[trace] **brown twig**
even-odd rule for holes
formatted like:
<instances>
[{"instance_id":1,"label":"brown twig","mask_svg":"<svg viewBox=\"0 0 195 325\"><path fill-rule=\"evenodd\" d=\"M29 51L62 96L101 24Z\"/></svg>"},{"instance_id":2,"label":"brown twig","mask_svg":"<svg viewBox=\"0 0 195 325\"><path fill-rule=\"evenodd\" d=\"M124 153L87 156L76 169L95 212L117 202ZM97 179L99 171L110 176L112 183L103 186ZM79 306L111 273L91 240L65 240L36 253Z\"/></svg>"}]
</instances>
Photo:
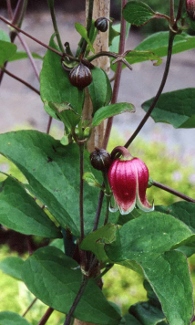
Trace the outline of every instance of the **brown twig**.
<instances>
[{"instance_id":1,"label":"brown twig","mask_svg":"<svg viewBox=\"0 0 195 325\"><path fill-rule=\"evenodd\" d=\"M26 315L32 307L33 307L37 300L37 298L34 298L30 305L29 305L25 311L22 315L22 317L25 317Z\"/></svg>"},{"instance_id":2,"label":"brown twig","mask_svg":"<svg viewBox=\"0 0 195 325\"><path fill-rule=\"evenodd\" d=\"M55 53L61 57L65 56L64 55L64 53L62 53L51 47L40 41L34 37L24 31L10 22L4 18L5 17L0 16L0 20L1 20L5 23L17 30L19 32L23 34L37 43L49 50L50 50ZM67 53L66 55L68 56Z\"/></svg>"},{"instance_id":3,"label":"brown twig","mask_svg":"<svg viewBox=\"0 0 195 325\"><path fill-rule=\"evenodd\" d=\"M20 82L35 92L39 95L40 95L40 92L35 88L31 85L22 79L8 71L7 69L3 68L2 67L2 71L11 77Z\"/></svg>"},{"instance_id":4,"label":"brown twig","mask_svg":"<svg viewBox=\"0 0 195 325\"><path fill-rule=\"evenodd\" d=\"M122 63L120 60L117 65L115 83L114 81L113 93L111 102L112 104L117 102L118 95L121 77L122 69ZM123 54L125 50L125 46L126 30L126 22L122 16L122 14L121 15L121 26L120 37L119 50L119 54ZM110 117L108 120L105 133L103 144L103 148L106 148L108 143L112 127L113 121L113 117ZM122 13L122 9L125 5L127 2L126 0L122 0L121 7L121 13Z\"/></svg>"},{"instance_id":5,"label":"brown twig","mask_svg":"<svg viewBox=\"0 0 195 325\"><path fill-rule=\"evenodd\" d=\"M161 189L174 195L179 197L184 200L190 202L195 203L195 199L192 198L171 188L168 186L155 181L152 181L152 185Z\"/></svg>"},{"instance_id":6,"label":"brown twig","mask_svg":"<svg viewBox=\"0 0 195 325\"><path fill-rule=\"evenodd\" d=\"M39 322L38 325L45 325L52 313L53 313L54 309L50 307L49 307L45 313L42 318Z\"/></svg>"}]
</instances>

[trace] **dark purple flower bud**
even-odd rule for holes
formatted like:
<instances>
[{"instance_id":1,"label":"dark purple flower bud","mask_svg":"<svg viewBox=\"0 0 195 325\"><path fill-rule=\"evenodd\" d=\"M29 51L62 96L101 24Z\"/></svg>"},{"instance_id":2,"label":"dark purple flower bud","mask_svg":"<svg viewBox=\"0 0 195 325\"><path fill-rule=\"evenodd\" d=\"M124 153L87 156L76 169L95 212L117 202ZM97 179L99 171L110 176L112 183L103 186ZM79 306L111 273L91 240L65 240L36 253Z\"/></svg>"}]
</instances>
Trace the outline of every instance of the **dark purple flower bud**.
<instances>
[{"instance_id":1,"label":"dark purple flower bud","mask_svg":"<svg viewBox=\"0 0 195 325\"><path fill-rule=\"evenodd\" d=\"M193 20L195 20L195 0L186 0L186 10L189 17Z\"/></svg>"},{"instance_id":2,"label":"dark purple flower bud","mask_svg":"<svg viewBox=\"0 0 195 325\"><path fill-rule=\"evenodd\" d=\"M95 22L95 26L98 30L102 32L106 32L108 28L108 19L105 17L102 17L98 18Z\"/></svg>"},{"instance_id":3,"label":"dark purple flower bud","mask_svg":"<svg viewBox=\"0 0 195 325\"><path fill-rule=\"evenodd\" d=\"M81 62L80 62L78 66L75 67L70 71L69 75L69 79L72 85L82 90L84 88L88 86L92 81L92 75L90 69L85 65Z\"/></svg>"},{"instance_id":4,"label":"dark purple flower bud","mask_svg":"<svg viewBox=\"0 0 195 325\"><path fill-rule=\"evenodd\" d=\"M149 172L147 167L144 162L137 158L131 157L129 153L124 155L125 160L118 159L114 160L109 168L108 173L108 180L118 207L121 214L127 214L131 212L136 206L145 212L153 210L153 206L147 201L146 195L146 191L148 184L149 176ZM122 155L124 153L121 151Z\"/></svg>"},{"instance_id":5,"label":"dark purple flower bud","mask_svg":"<svg viewBox=\"0 0 195 325\"><path fill-rule=\"evenodd\" d=\"M108 170L108 169L112 162L110 154L105 150L104 149L100 149L96 148L96 150L91 153L90 156L91 165L96 169L99 170L104 171Z\"/></svg>"}]
</instances>

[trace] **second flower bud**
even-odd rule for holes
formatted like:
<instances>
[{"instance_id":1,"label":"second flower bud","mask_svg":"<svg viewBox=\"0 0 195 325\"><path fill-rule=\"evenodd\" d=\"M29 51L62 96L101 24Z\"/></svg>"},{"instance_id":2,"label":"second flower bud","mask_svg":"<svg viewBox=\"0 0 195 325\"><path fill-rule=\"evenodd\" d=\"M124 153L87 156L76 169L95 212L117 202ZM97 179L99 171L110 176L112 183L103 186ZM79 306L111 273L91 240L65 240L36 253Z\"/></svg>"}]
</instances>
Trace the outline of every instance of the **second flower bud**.
<instances>
[{"instance_id":1,"label":"second flower bud","mask_svg":"<svg viewBox=\"0 0 195 325\"><path fill-rule=\"evenodd\" d=\"M90 69L85 65L81 62L77 65L77 66L72 69L69 74L69 79L72 85L76 87L81 90L89 85L92 81L92 75Z\"/></svg>"}]
</instances>

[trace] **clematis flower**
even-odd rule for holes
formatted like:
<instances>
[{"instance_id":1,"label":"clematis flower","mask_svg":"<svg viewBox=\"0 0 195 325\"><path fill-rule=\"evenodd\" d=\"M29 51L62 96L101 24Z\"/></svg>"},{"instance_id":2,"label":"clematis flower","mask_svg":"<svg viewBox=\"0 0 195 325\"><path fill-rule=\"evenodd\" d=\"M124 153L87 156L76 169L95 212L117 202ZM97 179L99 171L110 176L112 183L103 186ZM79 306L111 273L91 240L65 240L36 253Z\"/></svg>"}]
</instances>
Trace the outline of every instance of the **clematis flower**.
<instances>
[{"instance_id":1,"label":"clematis flower","mask_svg":"<svg viewBox=\"0 0 195 325\"><path fill-rule=\"evenodd\" d=\"M186 10L189 17L193 20L195 20L195 0L186 0Z\"/></svg>"},{"instance_id":2,"label":"clematis flower","mask_svg":"<svg viewBox=\"0 0 195 325\"><path fill-rule=\"evenodd\" d=\"M146 197L146 191L148 184L149 176L149 172L147 167L143 161L138 158L135 158L131 156L126 148L122 147L116 147L113 151L111 155L112 156L119 152L123 155L123 159L115 159L109 168L108 173L108 180L113 193L113 195L118 206L120 213L124 215L130 213L136 206L145 212L154 210L154 207L148 201Z\"/></svg>"}]
</instances>

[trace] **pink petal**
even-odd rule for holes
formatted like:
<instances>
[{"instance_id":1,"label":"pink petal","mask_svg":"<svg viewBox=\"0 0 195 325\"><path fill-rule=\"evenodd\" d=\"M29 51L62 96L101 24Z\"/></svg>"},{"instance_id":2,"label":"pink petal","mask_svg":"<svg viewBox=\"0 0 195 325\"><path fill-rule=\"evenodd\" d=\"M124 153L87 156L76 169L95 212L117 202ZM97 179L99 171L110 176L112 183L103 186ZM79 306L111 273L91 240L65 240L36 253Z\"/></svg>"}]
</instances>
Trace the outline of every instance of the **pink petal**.
<instances>
[{"instance_id":1,"label":"pink petal","mask_svg":"<svg viewBox=\"0 0 195 325\"><path fill-rule=\"evenodd\" d=\"M144 211L146 212L151 211L154 209L153 205L151 205L148 201L146 196L146 192L148 184L149 176L149 172L147 167L144 162L137 158L133 158L132 162L136 171L137 176L137 180L136 203L138 207L139 208Z\"/></svg>"},{"instance_id":2,"label":"pink petal","mask_svg":"<svg viewBox=\"0 0 195 325\"><path fill-rule=\"evenodd\" d=\"M127 214L131 212L134 208L136 203L136 175L135 171L131 167L131 160L122 161L118 159L113 162L109 169L108 176L109 182L116 202L119 208L120 213L123 214Z\"/></svg>"}]
</instances>

